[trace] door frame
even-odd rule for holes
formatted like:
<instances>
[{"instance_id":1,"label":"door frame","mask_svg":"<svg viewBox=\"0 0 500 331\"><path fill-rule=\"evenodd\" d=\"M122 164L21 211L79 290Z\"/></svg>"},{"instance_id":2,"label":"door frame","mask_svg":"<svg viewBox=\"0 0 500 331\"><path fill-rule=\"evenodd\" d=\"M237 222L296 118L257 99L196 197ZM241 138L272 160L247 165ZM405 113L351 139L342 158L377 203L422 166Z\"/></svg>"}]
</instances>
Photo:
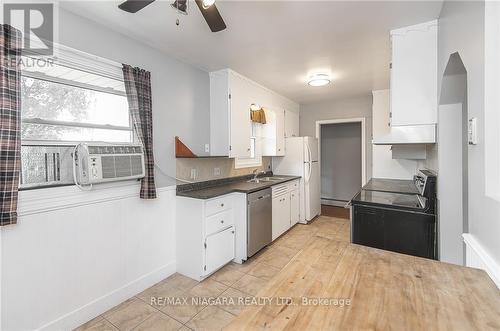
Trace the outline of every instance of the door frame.
<instances>
[{"instance_id":1,"label":"door frame","mask_svg":"<svg viewBox=\"0 0 500 331\"><path fill-rule=\"evenodd\" d=\"M352 123L361 123L361 155L362 159L361 176L361 182L363 187L366 183L367 178L366 171L366 131L365 133L366 125L366 117L359 117L355 118L338 119L324 120L320 120L316 121L316 137L318 140L318 149L319 147L318 156L318 160L321 167L321 125L333 124Z\"/></svg>"}]
</instances>

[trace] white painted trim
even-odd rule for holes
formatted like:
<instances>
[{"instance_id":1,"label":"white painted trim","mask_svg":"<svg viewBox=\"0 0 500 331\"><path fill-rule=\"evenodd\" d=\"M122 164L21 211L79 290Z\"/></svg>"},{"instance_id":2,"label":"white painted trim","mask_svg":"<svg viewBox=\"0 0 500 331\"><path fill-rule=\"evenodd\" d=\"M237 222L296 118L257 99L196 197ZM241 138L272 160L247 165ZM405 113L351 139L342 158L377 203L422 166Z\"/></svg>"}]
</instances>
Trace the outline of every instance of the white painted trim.
<instances>
[{"instance_id":1,"label":"white painted trim","mask_svg":"<svg viewBox=\"0 0 500 331\"><path fill-rule=\"evenodd\" d=\"M42 326L37 330L71 330L96 317L106 311L148 288L176 272L176 262L173 261L119 288L88 303L81 307L58 318Z\"/></svg>"},{"instance_id":2,"label":"white painted trim","mask_svg":"<svg viewBox=\"0 0 500 331\"><path fill-rule=\"evenodd\" d=\"M350 123L354 123L361 122L362 140L362 171L361 175L362 181L362 185L365 185L367 179L366 168L366 118L362 117L357 118L338 119L326 120L322 120L316 121L316 137L319 143L318 150L319 161L321 161L321 125L330 124Z\"/></svg>"},{"instance_id":3,"label":"white painted trim","mask_svg":"<svg viewBox=\"0 0 500 331\"><path fill-rule=\"evenodd\" d=\"M480 243L475 236L469 233L462 234L466 247L466 266L485 270L486 272L500 290L500 267L492 257L488 253Z\"/></svg>"},{"instance_id":4,"label":"white painted trim","mask_svg":"<svg viewBox=\"0 0 500 331\"><path fill-rule=\"evenodd\" d=\"M18 215L22 216L41 213L80 206L105 202L135 197L139 200L140 183L136 182L130 183L126 182L107 184L101 184L90 191L83 191L74 186L56 187L43 189L25 190L19 192ZM176 186L172 185L161 188L157 188L157 192L175 190Z\"/></svg>"}]
</instances>

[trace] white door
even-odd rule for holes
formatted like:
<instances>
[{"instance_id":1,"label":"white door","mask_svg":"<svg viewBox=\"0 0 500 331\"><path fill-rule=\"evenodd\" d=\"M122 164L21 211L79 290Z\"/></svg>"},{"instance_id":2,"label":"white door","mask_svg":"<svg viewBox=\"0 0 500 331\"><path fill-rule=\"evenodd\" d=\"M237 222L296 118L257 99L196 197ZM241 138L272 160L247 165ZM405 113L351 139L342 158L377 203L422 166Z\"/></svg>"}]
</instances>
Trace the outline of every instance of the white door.
<instances>
[{"instance_id":1,"label":"white door","mask_svg":"<svg viewBox=\"0 0 500 331\"><path fill-rule=\"evenodd\" d=\"M233 226L220 232L207 236L205 242L205 260L204 275L208 275L232 260L235 255L235 230Z\"/></svg>"},{"instance_id":2,"label":"white door","mask_svg":"<svg viewBox=\"0 0 500 331\"><path fill-rule=\"evenodd\" d=\"M321 203L320 202L320 175L319 164L316 160L315 162L308 163L306 177L304 183L305 205L305 215L306 221L310 221L316 216L320 214Z\"/></svg>"},{"instance_id":3,"label":"white door","mask_svg":"<svg viewBox=\"0 0 500 331\"><path fill-rule=\"evenodd\" d=\"M251 155L251 138L252 132L250 116L250 106L252 101L247 92L251 90L248 82L231 74L230 79L230 147L229 156L233 158L236 157L249 158Z\"/></svg>"},{"instance_id":4,"label":"white door","mask_svg":"<svg viewBox=\"0 0 500 331\"><path fill-rule=\"evenodd\" d=\"M298 223L300 218L300 207L299 194L299 190L297 189L298 190L293 190L290 194L290 226L292 226Z\"/></svg>"}]
</instances>

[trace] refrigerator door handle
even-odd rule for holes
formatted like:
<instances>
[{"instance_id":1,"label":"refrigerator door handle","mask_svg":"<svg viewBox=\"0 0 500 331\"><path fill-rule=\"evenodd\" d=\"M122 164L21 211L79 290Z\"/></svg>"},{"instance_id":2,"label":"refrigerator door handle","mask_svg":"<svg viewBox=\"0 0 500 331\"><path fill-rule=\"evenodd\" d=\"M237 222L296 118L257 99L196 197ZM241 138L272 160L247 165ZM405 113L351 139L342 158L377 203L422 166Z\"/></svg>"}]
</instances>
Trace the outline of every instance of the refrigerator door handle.
<instances>
[{"instance_id":1,"label":"refrigerator door handle","mask_svg":"<svg viewBox=\"0 0 500 331\"><path fill-rule=\"evenodd\" d=\"M306 162L311 163L313 161L312 158L312 154L308 144L306 143L305 145L307 150L308 156L308 161Z\"/></svg>"}]
</instances>

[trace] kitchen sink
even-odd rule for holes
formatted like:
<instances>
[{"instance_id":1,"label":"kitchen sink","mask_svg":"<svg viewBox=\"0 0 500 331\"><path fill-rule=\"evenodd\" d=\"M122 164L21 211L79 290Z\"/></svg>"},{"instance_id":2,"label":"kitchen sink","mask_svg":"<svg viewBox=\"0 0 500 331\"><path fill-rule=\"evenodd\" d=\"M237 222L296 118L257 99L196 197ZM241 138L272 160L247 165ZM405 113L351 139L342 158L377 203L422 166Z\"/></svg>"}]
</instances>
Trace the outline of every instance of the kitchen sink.
<instances>
[{"instance_id":1,"label":"kitchen sink","mask_svg":"<svg viewBox=\"0 0 500 331\"><path fill-rule=\"evenodd\" d=\"M281 177L276 177L272 176L274 177L262 177L254 179L251 179L246 182L252 183L269 182L275 182L280 181L286 179Z\"/></svg>"}]
</instances>

